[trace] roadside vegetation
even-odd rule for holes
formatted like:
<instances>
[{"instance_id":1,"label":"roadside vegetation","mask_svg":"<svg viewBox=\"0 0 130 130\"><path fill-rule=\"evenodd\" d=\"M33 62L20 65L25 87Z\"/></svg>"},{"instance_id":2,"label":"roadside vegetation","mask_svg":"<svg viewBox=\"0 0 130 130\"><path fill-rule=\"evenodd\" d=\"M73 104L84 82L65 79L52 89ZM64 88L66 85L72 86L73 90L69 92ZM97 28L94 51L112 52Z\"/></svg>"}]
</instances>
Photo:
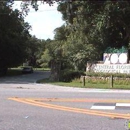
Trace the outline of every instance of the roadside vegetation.
<instances>
[{"instance_id":1,"label":"roadside vegetation","mask_svg":"<svg viewBox=\"0 0 130 130\"><path fill-rule=\"evenodd\" d=\"M0 4L0 43L1 46L0 51L0 76L9 75L19 75L20 73L16 66L23 66L23 63L27 64L31 66L37 70L47 70L43 68L51 68L51 74L48 82L55 84L60 84L67 86L83 87L80 77L86 75L84 72L88 61L101 61L103 54L107 48L115 48L116 51L123 47L128 51L128 55L130 58L130 16L130 1L106 1L92 1L88 0L84 1L77 1L69 2L58 0L59 2L57 9L62 15L62 17L65 22L65 24L60 27L54 29L54 38L45 40L36 38L36 36L32 36L30 33L31 26L25 20L26 14L27 16L29 12L28 7L31 4L38 11L38 1L23 1L24 4L22 6L23 10L21 13L18 9L13 10L12 6L14 1L10 0L8 1L1 1ZM84 87L105 88L110 88L109 81L105 80L100 80L103 78L90 79L86 78L86 83ZM129 88L129 80L120 79L116 80L114 78L114 84L113 88ZM107 78L106 74L102 75L98 74L87 74L87 76L90 76ZM122 78L128 78L127 75L122 76ZM116 77L120 78L120 75L116 75ZM16 69L8 69L15 67Z\"/></svg>"},{"instance_id":2,"label":"roadside vegetation","mask_svg":"<svg viewBox=\"0 0 130 130\"><path fill-rule=\"evenodd\" d=\"M83 88L94 88L111 89L130 89L130 74L118 74L120 73L115 74L105 73L106 74L102 73L86 73L86 74L82 72L83 73L79 72L74 72L74 73L71 77L70 73L66 74L62 76L63 79L58 82L49 80L49 78L47 79L38 80L37 83L46 83L62 86L76 87ZM113 87L111 87L111 74L113 77ZM85 85L83 82L83 78L85 75ZM80 76L78 75L81 74Z\"/></svg>"},{"instance_id":3,"label":"roadside vegetation","mask_svg":"<svg viewBox=\"0 0 130 130\"><path fill-rule=\"evenodd\" d=\"M110 82L109 81L95 80L97 81L89 80L90 81L86 80L85 82L85 86L84 87L83 83L81 79L75 79L70 82L61 82L51 81L48 79L43 79L36 82L39 83L44 83L56 85L70 87L86 88L91 88L106 89L130 89L130 81L118 80L120 81L114 81L113 88L110 86Z\"/></svg>"}]
</instances>

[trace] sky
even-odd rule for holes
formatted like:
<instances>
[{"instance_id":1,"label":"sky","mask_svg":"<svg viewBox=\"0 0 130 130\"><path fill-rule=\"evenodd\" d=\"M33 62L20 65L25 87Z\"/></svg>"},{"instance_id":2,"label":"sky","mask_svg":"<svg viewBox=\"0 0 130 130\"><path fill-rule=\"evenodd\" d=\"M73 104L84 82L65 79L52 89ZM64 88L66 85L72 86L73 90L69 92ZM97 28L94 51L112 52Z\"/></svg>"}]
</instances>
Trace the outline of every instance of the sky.
<instances>
[{"instance_id":1,"label":"sky","mask_svg":"<svg viewBox=\"0 0 130 130\"><path fill-rule=\"evenodd\" d=\"M43 3L45 4L43 4L39 6L39 10L37 11L33 10L35 9L30 8L30 10L29 14L25 17L25 21L29 23L32 27L31 31L30 32L31 35L35 35L37 38L41 39L45 39L45 40L49 38L49 39L53 39L54 35L54 28L55 30L58 26L59 27L64 24L64 21L62 19L62 15L61 13L57 11L57 6L58 6L56 2L53 6L48 6L50 5ZM20 1L15 1L14 8L16 8L20 9Z\"/></svg>"}]
</instances>

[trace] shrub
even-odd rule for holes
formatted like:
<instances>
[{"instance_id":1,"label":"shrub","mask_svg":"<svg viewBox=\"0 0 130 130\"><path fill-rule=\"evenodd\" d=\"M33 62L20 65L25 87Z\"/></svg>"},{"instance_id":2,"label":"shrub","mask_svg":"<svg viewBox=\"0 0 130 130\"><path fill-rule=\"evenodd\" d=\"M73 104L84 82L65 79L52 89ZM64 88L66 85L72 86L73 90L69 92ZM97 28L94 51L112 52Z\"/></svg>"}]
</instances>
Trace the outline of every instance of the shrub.
<instances>
[{"instance_id":1,"label":"shrub","mask_svg":"<svg viewBox=\"0 0 130 130\"><path fill-rule=\"evenodd\" d=\"M109 73L91 73L93 72L89 73L91 72L87 73L88 78L87 76L86 81L86 82L94 84L99 83L103 84L108 83L110 82L109 78L112 74L114 79L113 80L115 85L129 85L130 83L130 74L126 74L116 73L115 74Z\"/></svg>"},{"instance_id":2,"label":"shrub","mask_svg":"<svg viewBox=\"0 0 130 130\"><path fill-rule=\"evenodd\" d=\"M60 74L60 79L58 80L65 82L70 82L74 79L76 78L80 78L82 76L80 75L85 75L85 73L81 71L70 70L66 69L67 70L62 70Z\"/></svg>"},{"instance_id":3,"label":"shrub","mask_svg":"<svg viewBox=\"0 0 130 130\"><path fill-rule=\"evenodd\" d=\"M92 76L97 77L110 77L112 74L114 77L125 78L130 78L130 74L126 74L118 73L101 73L91 72L87 72L86 75L92 77Z\"/></svg>"}]
</instances>

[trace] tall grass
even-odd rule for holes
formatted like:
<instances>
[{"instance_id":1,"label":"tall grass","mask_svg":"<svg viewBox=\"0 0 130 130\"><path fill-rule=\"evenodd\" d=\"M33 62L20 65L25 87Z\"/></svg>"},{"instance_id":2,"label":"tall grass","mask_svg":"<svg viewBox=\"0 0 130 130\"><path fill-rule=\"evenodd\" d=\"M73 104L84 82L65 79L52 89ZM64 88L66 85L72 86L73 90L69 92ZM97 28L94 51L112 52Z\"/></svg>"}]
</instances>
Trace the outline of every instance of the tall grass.
<instances>
[{"instance_id":1,"label":"tall grass","mask_svg":"<svg viewBox=\"0 0 130 130\"><path fill-rule=\"evenodd\" d=\"M83 84L82 79L77 79L79 78L75 79L70 82L54 82L54 81L52 82L48 79L39 80L38 83L47 83L55 85L64 86L72 87L87 88L95 88L108 89L130 89L130 81L127 81L127 82L123 80L124 81L119 80L121 81L116 81L118 80L114 81L114 83L113 88L111 88L110 83L110 81L108 80L100 80L102 79L98 80L85 80L85 87Z\"/></svg>"}]
</instances>

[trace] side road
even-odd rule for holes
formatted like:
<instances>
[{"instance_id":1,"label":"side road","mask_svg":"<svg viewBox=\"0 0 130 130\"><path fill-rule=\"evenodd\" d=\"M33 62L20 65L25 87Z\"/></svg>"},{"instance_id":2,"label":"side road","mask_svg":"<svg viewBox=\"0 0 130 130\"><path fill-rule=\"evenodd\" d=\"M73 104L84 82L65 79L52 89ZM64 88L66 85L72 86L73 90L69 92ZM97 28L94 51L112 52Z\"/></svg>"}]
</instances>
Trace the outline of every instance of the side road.
<instances>
[{"instance_id":1,"label":"side road","mask_svg":"<svg viewBox=\"0 0 130 130\"><path fill-rule=\"evenodd\" d=\"M50 73L49 71L34 71L34 73L29 74L25 74L17 76L9 77L0 77L0 84L6 83L7 84L24 84L35 83L37 80L42 79L49 77Z\"/></svg>"}]
</instances>

